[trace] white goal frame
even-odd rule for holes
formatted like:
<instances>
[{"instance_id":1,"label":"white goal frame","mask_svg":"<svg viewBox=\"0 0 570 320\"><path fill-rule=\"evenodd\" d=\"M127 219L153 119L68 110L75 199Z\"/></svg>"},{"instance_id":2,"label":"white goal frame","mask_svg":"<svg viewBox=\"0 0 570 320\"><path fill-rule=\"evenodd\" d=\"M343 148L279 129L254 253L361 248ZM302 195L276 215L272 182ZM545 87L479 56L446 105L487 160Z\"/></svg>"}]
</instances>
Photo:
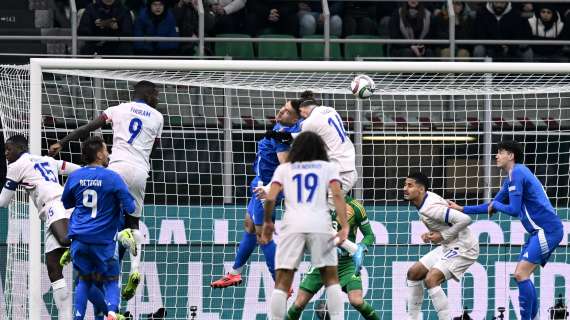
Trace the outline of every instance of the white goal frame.
<instances>
[{"instance_id":1,"label":"white goal frame","mask_svg":"<svg viewBox=\"0 0 570 320\"><path fill-rule=\"evenodd\" d=\"M119 59L76 59L32 58L30 62L30 126L29 130L30 151L35 154L41 154L42 79L42 73L49 70L62 69L103 70L153 70L176 71L254 71L277 72L341 72L356 73L379 72L404 73L475 73L482 74L486 73L501 74L511 73L522 74L570 74L570 63L507 63L473 62L397 62L385 61L381 62L361 61L256 61L248 60L244 61L232 60L147 60L131 59L127 60ZM40 307L42 302L41 285L41 222L34 206L30 201L29 272L28 276L29 294L28 298L30 319L40 319ZM358 151L360 141L354 141Z\"/></svg>"}]
</instances>

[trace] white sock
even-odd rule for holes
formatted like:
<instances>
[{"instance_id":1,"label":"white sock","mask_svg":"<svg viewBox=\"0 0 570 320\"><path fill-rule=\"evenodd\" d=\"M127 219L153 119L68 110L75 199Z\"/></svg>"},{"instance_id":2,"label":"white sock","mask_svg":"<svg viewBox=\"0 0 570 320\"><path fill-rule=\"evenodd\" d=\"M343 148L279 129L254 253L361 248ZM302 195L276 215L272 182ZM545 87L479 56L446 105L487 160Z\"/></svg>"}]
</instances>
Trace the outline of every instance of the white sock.
<instances>
[{"instance_id":1,"label":"white sock","mask_svg":"<svg viewBox=\"0 0 570 320\"><path fill-rule=\"evenodd\" d=\"M136 242L137 252L137 256L132 256L134 255L130 254L131 264L131 273L135 272L136 270L138 273L142 254L142 243L144 240L144 238L141 232L137 229L133 229L132 231Z\"/></svg>"},{"instance_id":2,"label":"white sock","mask_svg":"<svg viewBox=\"0 0 570 320\"><path fill-rule=\"evenodd\" d=\"M327 303L328 311L331 320L344 320L344 303L342 290L339 284L334 284L334 285L327 286L325 290L327 298Z\"/></svg>"},{"instance_id":3,"label":"white sock","mask_svg":"<svg viewBox=\"0 0 570 320\"><path fill-rule=\"evenodd\" d=\"M56 281L51 284L53 292L53 298L58 310L59 320L72 320L72 297L70 293L67 288L65 279L63 278Z\"/></svg>"},{"instance_id":4,"label":"white sock","mask_svg":"<svg viewBox=\"0 0 570 320\"><path fill-rule=\"evenodd\" d=\"M428 289L428 293L435 309L437 311L439 320L449 320L449 308L448 299L443 289L439 286L433 287L435 288Z\"/></svg>"},{"instance_id":5,"label":"white sock","mask_svg":"<svg viewBox=\"0 0 570 320\"><path fill-rule=\"evenodd\" d=\"M408 312L407 312L409 320L415 320L419 319L419 317L423 300L423 281L417 281L407 280L407 288L408 292L407 301Z\"/></svg>"},{"instance_id":6,"label":"white sock","mask_svg":"<svg viewBox=\"0 0 570 320\"><path fill-rule=\"evenodd\" d=\"M274 289L271 297L270 306L270 310L271 320L281 320L285 317L287 310L287 301L288 293L278 289Z\"/></svg>"},{"instance_id":7,"label":"white sock","mask_svg":"<svg viewBox=\"0 0 570 320\"><path fill-rule=\"evenodd\" d=\"M241 267L236 269L232 269L230 272L230 274L234 275L238 275L241 274L243 267L243 266Z\"/></svg>"}]
</instances>

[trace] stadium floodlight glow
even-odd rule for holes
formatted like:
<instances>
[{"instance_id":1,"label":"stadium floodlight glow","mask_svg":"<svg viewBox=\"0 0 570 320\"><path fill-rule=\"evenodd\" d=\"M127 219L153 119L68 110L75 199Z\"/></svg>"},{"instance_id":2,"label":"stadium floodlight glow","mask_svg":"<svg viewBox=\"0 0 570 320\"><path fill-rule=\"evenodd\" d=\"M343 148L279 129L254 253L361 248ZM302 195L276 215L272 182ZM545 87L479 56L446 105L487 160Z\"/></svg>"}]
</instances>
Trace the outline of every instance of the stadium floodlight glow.
<instances>
[{"instance_id":1,"label":"stadium floodlight glow","mask_svg":"<svg viewBox=\"0 0 570 320\"><path fill-rule=\"evenodd\" d=\"M477 140L477 137L467 136L363 136L363 141L418 141L441 142L472 142Z\"/></svg>"}]
</instances>

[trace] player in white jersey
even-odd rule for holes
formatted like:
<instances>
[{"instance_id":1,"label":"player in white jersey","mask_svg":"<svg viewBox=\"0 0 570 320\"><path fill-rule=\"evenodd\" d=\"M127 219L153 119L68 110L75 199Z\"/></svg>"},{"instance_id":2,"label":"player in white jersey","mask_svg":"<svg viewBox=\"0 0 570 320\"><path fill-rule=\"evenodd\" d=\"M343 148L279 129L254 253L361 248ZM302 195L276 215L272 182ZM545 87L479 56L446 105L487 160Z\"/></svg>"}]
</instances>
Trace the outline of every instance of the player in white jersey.
<instances>
[{"instance_id":1,"label":"player in white jersey","mask_svg":"<svg viewBox=\"0 0 570 320\"><path fill-rule=\"evenodd\" d=\"M130 248L131 270L128 283L122 290L123 299L128 300L133 297L140 278L139 270L141 245L143 238L138 226L144 202L145 188L150 168L149 158L153 148L157 145L163 129L163 115L155 109L158 103L158 91L153 83L148 81L140 81L134 87L134 101L111 107L103 111L101 115L87 124L75 130L55 144L50 147L50 155L55 155L70 141L85 137L89 132L99 129L107 123L111 123L113 131L113 144L110 159L109 168L117 173L123 178L135 200L136 212L132 215L125 215L125 229L119 233L119 239L124 246ZM136 246L130 247L133 236L136 241Z\"/></svg>"},{"instance_id":2,"label":"player in white jersey","mask_svg":"<svg viewBox=\"0 0 570 320\"><path fill-rule=\"evenodd\" d=\"M471 222L471 218L462 212L449 208L447 201L438 195L429 191L429 180L423 173L412 173L406 178L403 190L405 199L415 205L418 210L420 219L429 231L421 236L424 243L440 244L436 248L425 255L407 271L408 297L408 320L419 320L423 298L423 284L428 288L428 293L440 320L449 320L449 308L447 296L440 285L445 281L451 279L459 281L465 272L477 259L479 255L479 246L478 239L473 236L468 226Z\"/></svg>"},{"instance_id":3,"label":"player in white jersey","mask_svg":"<svg viewBox=\"0 0 570 320\"><path fill-rule=\"evenodd\" d=\"M45 223L44 244L44 249L48 274L53 291L54 300L58 309L59 319L72 319L72 296L68 291L59 260L70 244L67 234L70 212L66 211L61 201L63 188L59 183L58 174L67 175L81 167L74 164L44 156L33 155L28 152L28 141L24 136L16 135L9 138L5 144L5 156L8 163L6 178L6 182L0 194L0 207L8 207L15 194L16 186L21 185L29 194L39 213L40 219Z\"/></svg>"},{"instance_id":4,"label":"player in white jersey","mask_svg":"<svg viewBox=\"0 0 570 320\"><path fill-rule=\"evenodd\" d=\"M294 108L299 110L299 113L304 120L301 124L301 132L311 131L316 133L323 139L330 162L336 164L339 169L342 188L345 196L354 186L358 178L355 161L355 148L344 127L342 119L338 113L334 108L323 106L315 99L312 91L307 90L301 94L301 98L292 104ZM283 141L289 141L297 135L296 133L272 132L267 131L266 136L282 140ZM329 198L329 206L332 210L333 205L332 200Z\"/></svg>"},{"instance_id":5,"label":"player in white jersey","mask_svg":"<svg viewBox=\"0 0 570 320\"><path fill-rule=\"evenodd\" d=\"M334 239L340 244L348 238L348 227L344 197L340 184L338 169L334 163L328 161L324 143L320 136L312 132L306 132L299 135L295 140L288 156L288 162L278 166L273 176L270 189L265 201L264 210L264 220L261 243L266 243L271 240L274 229L272 214L278 194L283 191L285 202L285 212L281 222L279 243L277 247L275 268L276 272L275 289L271 297L270 312L272 320L284 319L287 309L286 301L295 271L302 260L305 248L310 252L312 266L319 269L326 288L330 316L332 320L344 319L344 303L337 273L337 254ZM332 221L329 211L327 196L330 187L341 229L336 235L337 239L330 233Z\"/></svg>"}]
</instances>

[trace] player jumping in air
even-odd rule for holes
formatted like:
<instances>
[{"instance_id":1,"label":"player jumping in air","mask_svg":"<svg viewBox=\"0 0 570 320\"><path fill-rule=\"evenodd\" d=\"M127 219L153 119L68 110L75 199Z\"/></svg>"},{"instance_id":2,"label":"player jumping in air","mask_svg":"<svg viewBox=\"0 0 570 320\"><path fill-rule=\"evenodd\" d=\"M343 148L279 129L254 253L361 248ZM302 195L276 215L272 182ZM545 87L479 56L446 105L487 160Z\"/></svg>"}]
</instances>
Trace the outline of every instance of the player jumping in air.
<instances>
[{"instance_id":1,"label":"player jumping in air","mask_svg":"<svg viewBox=\"0 0 570 320\"><path fill-rule=\"evenodd\" d=\"M301 94L299 108L299 112L303 120L301 127L302 132L309 131L317 133L323 139L330 161L336 164L340 172L341 186L344 196L354 187L358 178L355 162L355 148L344 127L341 117L334 108L323 106L315 99L312 91L306 91ZM298 134L285 132L267 132L265 136L288 142L289 142ZM333 209L333 204L331 199L329 199L329 207Z\"/></svg>"},{"instance_id":2,"label":"player jumping in air","mask_svg":"<svg viewBox=\"0 0 570 320\"><path fill-rule=\"evenodd\" d=\"M50 157L33 155L28 152L28 141L23 135L16 135L9 138L5 143L5 156L8 163L5 187L0 194L0 207L7 207L13 198L18 185L22 185L30 195L39 213L41 220L45 222L44 247L47 269L53 292L53 297L57 307L60 319L71 319L72 313L72 296L68 291L59 260L71 242L67 238L69 215L61 202L63 188L59 183L58 174L68 175L81 167L75 164L56 160Z\"/></svg>"},{"instance_id":3,"label":"player jumping in air","mask_svg":"<svg viewBox=\"0 0 570 320\"><path fill-rule=\"evenodd\" d=\"M551 204L541 183L535 175L523 164L524 153L520 144L514 141L504 141L497 143L498 151L496 155L496 165L507 173L500 190L491 202L475 206L460 206L449 200L450 207L468 214L487 214L491 217L494 212L499 211L520 219L526 231L530 234L519 256L519 261L516 267L514 275L518 285L521 320L528 320L537 319L539 308L536 291L530 277L539 265L544 266L555 249L561 241L564 235L563 226L559 217Z\"/></svg>"},{"instance_id":4,"label":"player jumping in air","mask_svg":"<svg viewBox=\"0 0 570 320\"><path fill-rule=\"evenodd\" d=\"M362 285L362 281L360 277L360 269L362 265L362 259L361 255L365 252L367 247L375 243L375 237L367 217L365 209L359 202L348 196L344 198L347 204L346 210L349 228L348 240L355 242L356 240L357 229L361 231L364 237L358 245L359 249L355 255L351 258L346 250L342 249L338 250L338 274L340 285L347 294L350 303L366 320L379 320L380 318L370 304L363 299ZM299 291L296 299L289 309L285 319L290 320L294 320L299 319L303 310L315 294L320 290L323 285L319 269L311 267L301 282ZM338 225L337 217L333 215L333 225Z\"/></svg>"},{"instance_id":5,"label":"player jumping in air","mask_svg":"<svg viewBox=\"0 0 570 320\"><path fill-rule=\"evenodd\" d=\"M306 247L310 254L312 267L319 269L324 284L328 302L330 316L332 320L344 319L344 306L342 290L339 284L337 264L338 260L334 240L341 243L347 239L349 229L346 213L346 205L340 183L340 177L336 165L328 160L324 143L320 136L312 132L303 132L295 139L289 154L287 163L282 164L275 170L264 206L264 220L261 243L266 243L272 240L274 231L273 212L278 194L283 191L285 202L285 210L280 230L280 239L276 255L276 275L275 288L271 296L270 313L272 320L284 319L286 315L288 291L293 280L294 273L302 260ZM328 204L327 194L330 188L340 227L335 239L330 232L332 221Z\"/></svg>"},{"instance_id":6,"label":"player jumping in air","mask_svg":"<svg viewBox=\"0 0 570 320\"><path fill-rule=\"evenodd\" d=\"M134 87L134 101L111 107L103 111L101 115L87 124L78 128L49 148L50 155L56 155L68 142L84 137L89 133L102 127L108 122L112 123L113 133L113 142L111 158L108 168L119 174L126 183L135 200L136 210L133 215L126 215L125 222L125 229L119 233L119 239L123 245L130 250L131 270L127 284L122 291L123 299L128 300L133 297L140 280L139 266L141 257L141 245L143 237L139 230L139 222L143 208L146 182L150 168L149 158L154 146L157 145L163 129L163 115L155 109L158 103L158 91L153 83L148 81L140 81ZM134 237L136 245L132 246Z\"/></svg>"},{"instance_id":7,"label":"player jumping in air","mask_svg":"<svg viewBox=\"0 0 570 320\"><path fill-rule=\"evenodd\" d=\"M65 185L61 199L65 208L74 208L70 221L68 237L72 240L71 245L71 256L74 268L78 271L79 277L75 291L74 299L75 311L75 320L84 320L88 294L92 286L98 286L104 293L106 302L108 307L107 320L125 319L118 314L119 304L119 280L120 270L116 238L123 212L127 214L136 214L135 202L122 178L115 172L105 168L109 162L107 148L102 138L97 136L87 139L82 146L82 157L88 165L72 173Z\"/></svg>"},{"instance_id":8,"label":"player jumping in air","mask_svg":"<svg viewBox=\"0 0 570 320\"><path fill-rule=\"evenodd\" d=\"M223 288L240 284L242 281L241 272L243 267L258 244L258 239L261 234L261 229L263 222L263 207L262 200L258 199L255 195L254 189L258 187L269 183L274 172L278 165L286 160L289 148L289 144L278 142L273 139L263 138L258 143L256 160L253 165L256 175L250 185L251 198L248 205L244 223L245 229L236 254L232 271L227 274L220 279L211 283L211 287ZM300 131L298 124L299 116L293 105L298 101L288 101L278 112L276 116L276 124L272 130L278 132L296 132ZM268 268L273 278L275 278L274 264L276 244L272 240L267 243L260 246L264 254Z\"/></svg>"},{"instance_id":9,"label":"player jumping in air","mask_svg":"<svg viewBox=\"0 0 570 320\"><path fill-rule=\"evenodd\" d=\"M408 269L407 275L408 295L408 320L419 320L423 298L423 284L428 290L428 294L437 313L439 320L450 320L448 298L440 285L445 281L452 279L459 281L468 268L476 261L479 255L479 242L473 235L468 227L471 222L471 218L465 214L450 208L445 200L437 194L429 191L429 180L423 173L412 173L406 178L403 190L405 199L411 202L418 210L420 219L429 231L421 236L424 243L440 244Z\"/></svg>"}]
</instances>

